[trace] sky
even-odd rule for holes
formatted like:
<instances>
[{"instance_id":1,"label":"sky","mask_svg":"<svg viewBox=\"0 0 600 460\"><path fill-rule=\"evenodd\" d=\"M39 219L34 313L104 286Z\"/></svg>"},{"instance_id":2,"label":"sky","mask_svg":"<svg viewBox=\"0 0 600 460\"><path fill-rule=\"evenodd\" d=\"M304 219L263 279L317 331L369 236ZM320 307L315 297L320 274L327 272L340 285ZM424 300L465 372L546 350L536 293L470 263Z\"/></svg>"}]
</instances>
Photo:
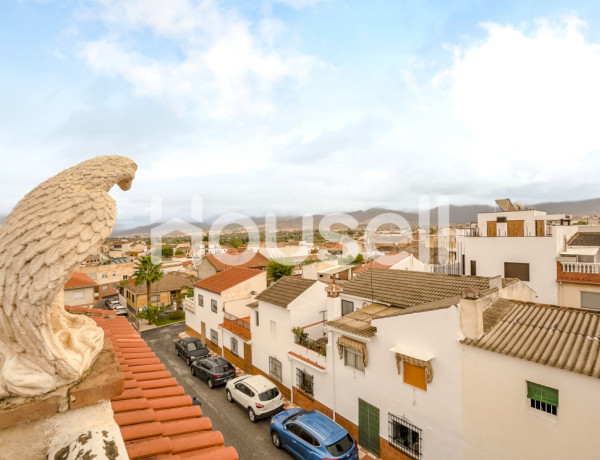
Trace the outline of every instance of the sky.
<instances>
[{"instance_id":1,"label":"sky","mask_svg":"<svg viewBox=\"0 0 600 460\"><path fill-rule=\"evenodd\" d=\"M529 203L597 198L600 159L600 3L591 1L446 1L258 0L254 1L136 0L5 0L0 3L0 156L0 214L6 214L32 187L68 167L97 155L124 154L139 164L131 191L111 190L119 210L118 227L149 224L152 218L189 220L193 214L209 221L226 213L296 215L376 208L415 210L424 196L434 205L441 196L453 204L490 204L502 196Z\"/></svg>"}]
</instances>

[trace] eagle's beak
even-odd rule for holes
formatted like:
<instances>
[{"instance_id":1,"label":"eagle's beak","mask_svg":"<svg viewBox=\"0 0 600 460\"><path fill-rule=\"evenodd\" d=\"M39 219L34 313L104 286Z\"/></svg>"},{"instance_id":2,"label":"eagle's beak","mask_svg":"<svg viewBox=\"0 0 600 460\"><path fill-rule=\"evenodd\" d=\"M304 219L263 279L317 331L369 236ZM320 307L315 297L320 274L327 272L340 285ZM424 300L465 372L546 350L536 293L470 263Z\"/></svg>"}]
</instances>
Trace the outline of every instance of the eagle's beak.
<instances>
[{"instance_id":1,"label":"eagle's beak","mask_svg":"<svg viewBox=\"0 0 600 460\"><path fill-rule=\"evenodd\" d=\"M117 183L118 186L124 191L126 191L130 189L131 187L133 178L127 178Z\"/></svg>"}]
</instances>

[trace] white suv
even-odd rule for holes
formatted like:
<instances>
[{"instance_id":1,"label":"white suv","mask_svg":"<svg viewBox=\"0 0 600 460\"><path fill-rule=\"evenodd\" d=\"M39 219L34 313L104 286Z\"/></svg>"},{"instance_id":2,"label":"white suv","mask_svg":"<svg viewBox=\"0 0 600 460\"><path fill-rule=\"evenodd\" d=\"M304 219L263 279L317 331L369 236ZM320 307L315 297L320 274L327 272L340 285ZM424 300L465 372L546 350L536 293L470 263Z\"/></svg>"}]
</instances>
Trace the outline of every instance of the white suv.
<instances>
[{"instance_id":1,"label":"white suv","mask_svg":"<svg viewBox=\"0 0 600 460\"><path fill-rule=\"evenodd\" d=\"M268 417L282 410L283 410L283 397L276 385L262 375L246 375L229 380L226 385L226 397L229 402L237 402L248 411L248 417L253 424L259 419Z\"/></svg>"}]
</instances>

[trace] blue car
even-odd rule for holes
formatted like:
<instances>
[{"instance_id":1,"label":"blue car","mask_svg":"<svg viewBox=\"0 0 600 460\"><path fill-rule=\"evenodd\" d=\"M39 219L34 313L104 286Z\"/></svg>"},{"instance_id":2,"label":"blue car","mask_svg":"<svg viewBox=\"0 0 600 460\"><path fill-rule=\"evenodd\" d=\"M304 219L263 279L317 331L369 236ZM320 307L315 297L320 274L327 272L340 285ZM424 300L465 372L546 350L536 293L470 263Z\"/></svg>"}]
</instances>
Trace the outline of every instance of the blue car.
<instances>
[{"instance_id":1,"label":"blue car","mask_svg":"<svg viewBox=\"0 0 600 460\"><path fill-rule=\"evenodd\" d=\"M285 448L296 457L303 460L326 460L331 459L358 460L358 446L346 430L318 411L312 411L308 412L302 409L296 408L283 411L271 418L270 429L271 439L276 448Z\"/></svg>"}]
</instances>

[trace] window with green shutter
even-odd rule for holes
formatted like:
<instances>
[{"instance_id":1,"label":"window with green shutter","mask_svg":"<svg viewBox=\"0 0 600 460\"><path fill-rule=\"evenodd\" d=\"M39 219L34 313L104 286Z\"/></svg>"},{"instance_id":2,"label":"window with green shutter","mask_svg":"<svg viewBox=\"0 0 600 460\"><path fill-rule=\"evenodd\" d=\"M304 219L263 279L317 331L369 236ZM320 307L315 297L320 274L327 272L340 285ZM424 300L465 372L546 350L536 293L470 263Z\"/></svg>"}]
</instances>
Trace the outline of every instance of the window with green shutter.
<instances>
[{"instance_id":1,"label":"window with green shutter","mask_svg":"<svg viewBox=\"0 0 600 460\"><path fill-rule=\"evenodd\" d=\"M558 400L558 390L556 389L532 382L527 381L527 396L530 400L531 407L557 416Z\"/></svg>"}]
</instances>

